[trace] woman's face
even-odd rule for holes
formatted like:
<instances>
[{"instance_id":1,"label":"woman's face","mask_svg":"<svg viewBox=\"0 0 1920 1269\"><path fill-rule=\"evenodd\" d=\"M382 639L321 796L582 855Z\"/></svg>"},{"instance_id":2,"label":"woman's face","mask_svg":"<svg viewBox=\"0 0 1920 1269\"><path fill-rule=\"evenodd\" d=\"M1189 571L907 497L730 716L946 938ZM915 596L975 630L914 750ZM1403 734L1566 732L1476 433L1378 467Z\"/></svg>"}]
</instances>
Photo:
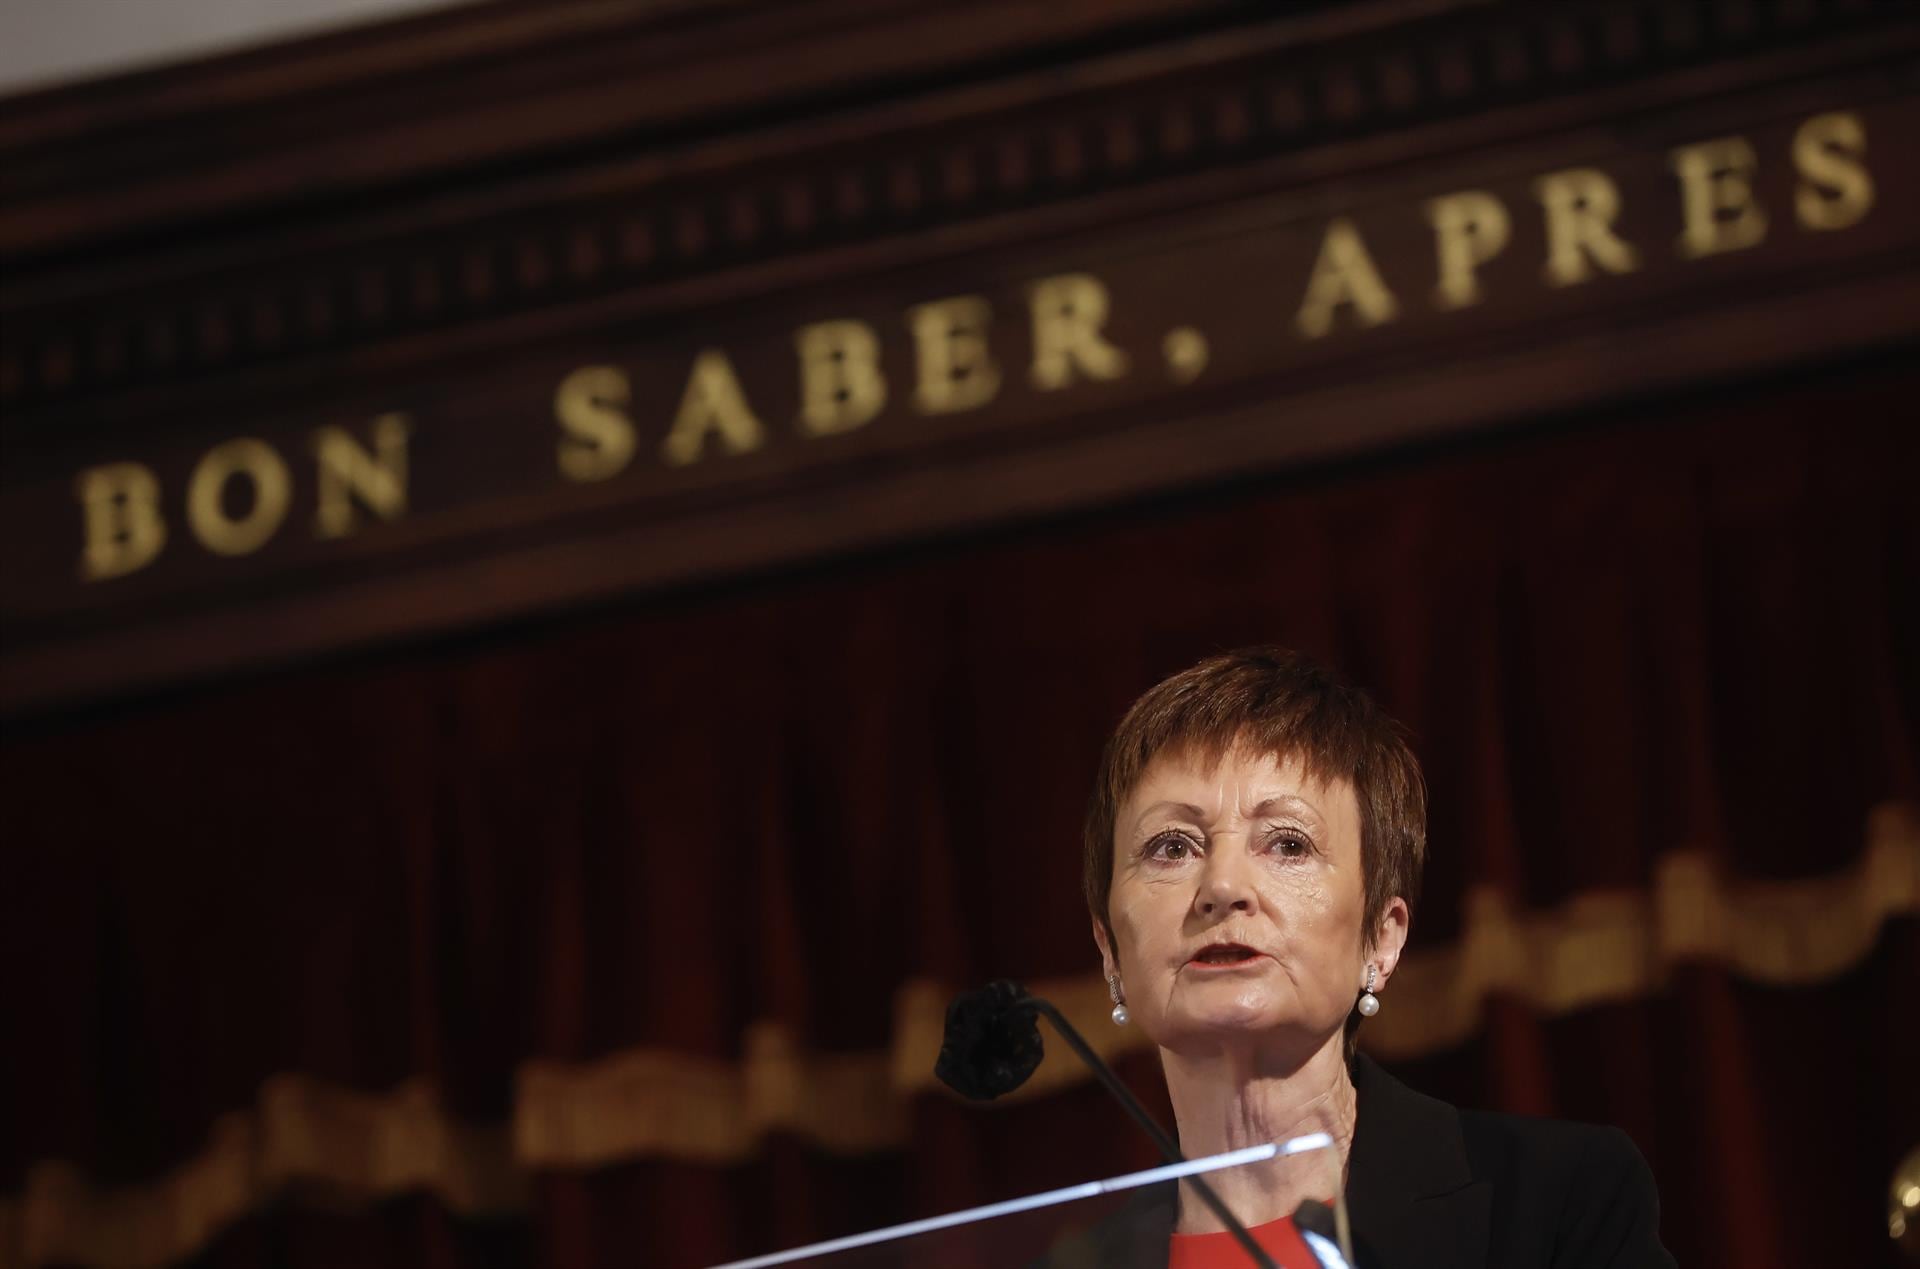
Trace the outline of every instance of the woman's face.
<instances>
[{"instance_id":1,"label":"woman's face","mask_svg":"<svg viewBox=\"0 0 1920 1269\"><path fill-rule=\"evenodd\" d=\"M1094 923L1109 975L1120 974L1131 1016L1159 1046L1177 1051L1204 1050L1237 1040L1277 1041L1314 1050L1340 1030L1364 983L1367 965L1378 968L1377 991L1390 975L1406 933L1407 907L1394 898L1371 950L1363 937L1363 891L1359 810L1353 787L1343 780L1328 785L1307 776L1300 762L1233 749L1210 768L1188 753L1163 754L1151 764L1117 816L1110 913L1116 947Z\"/></svg>"}]
</instances>

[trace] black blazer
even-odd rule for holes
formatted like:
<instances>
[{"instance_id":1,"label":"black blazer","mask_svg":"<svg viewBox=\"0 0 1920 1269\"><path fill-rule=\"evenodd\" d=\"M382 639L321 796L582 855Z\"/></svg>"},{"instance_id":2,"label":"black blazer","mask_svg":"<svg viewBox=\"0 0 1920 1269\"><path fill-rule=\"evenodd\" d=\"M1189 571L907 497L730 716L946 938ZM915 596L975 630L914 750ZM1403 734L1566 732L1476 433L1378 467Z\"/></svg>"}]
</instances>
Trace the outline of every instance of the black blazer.
<instances>
[{"instance_id":1,"label":"black blazer","mask_svg":"<svg viewBox=\"0 0 1920 1269\"><path fill-rule=\"evenodd\" d=\"M1667 1269L1676 1263L1658 1240L1658 1199L1650 1171L1631 1140L1618 1129L1463 1110L1412 1091L1362 1054L1353 1063L1358 1118L1349 1155L1347 1199L1358 1269ZM1049 1266L1096 1265L1103 1269L1165 1269L1176 1210L1176 1186L1170 1183L1146 1190L1128 1206L1047 1258Z\"/></svg>"}]
</instances>

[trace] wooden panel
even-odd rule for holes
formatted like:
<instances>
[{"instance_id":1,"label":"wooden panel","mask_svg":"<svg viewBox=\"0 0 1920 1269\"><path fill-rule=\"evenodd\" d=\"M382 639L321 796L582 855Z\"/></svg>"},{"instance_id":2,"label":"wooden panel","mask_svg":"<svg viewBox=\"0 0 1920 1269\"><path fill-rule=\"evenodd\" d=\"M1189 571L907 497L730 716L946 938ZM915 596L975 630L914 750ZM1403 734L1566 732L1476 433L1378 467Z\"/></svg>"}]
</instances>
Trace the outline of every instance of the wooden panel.
<instances>
[{"instance_id":1,"label":"wooden panel","mask_svg":"<svg viewBox=\"0 0 1920 1269\"><path fill-rule=\"evenodd\" d=\"M1045 51L1074 69L979 68L967 82L868 87L861 109L804 111L708 137L630 142L618 157L541 157L346 207L317 198L256 221L206 221L134 242L85 217L60 230L60 164L44 148L80 108L66 97L4 115L46 165L19 231L61 239L18 256L0 289L5 468L0 487L0 709L16 712L374 639L448 629L652 586L1229 477L1640 392L1910 342L1919 334L1920 180L1899 154L1920 123L1909 73L1917 33L1898 6L1361 6L1239 27L1211 10L1184 41L1123 29L1125 47ZM280 196L270 177L227 154L253 197ZM98 144L121 144L106 89ZM888 5L859 20L908 21Z\"/></svg>"}]
</instances>

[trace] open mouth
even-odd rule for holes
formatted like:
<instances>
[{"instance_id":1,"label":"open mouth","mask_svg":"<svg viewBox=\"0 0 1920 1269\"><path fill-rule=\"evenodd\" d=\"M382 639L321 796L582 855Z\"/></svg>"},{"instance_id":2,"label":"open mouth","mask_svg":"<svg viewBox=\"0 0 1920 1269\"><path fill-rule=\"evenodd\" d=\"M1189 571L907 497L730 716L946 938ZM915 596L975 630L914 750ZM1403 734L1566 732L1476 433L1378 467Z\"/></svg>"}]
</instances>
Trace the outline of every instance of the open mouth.
<instances>
[{"instance_id":1,"label":"open mouth","mask_svg":"<svg viewBox=\"0 0 1920 1269\"><path fill-rule=\"evenodd\" d=\"M1193 957L1190 963L1203 966L1232 966L1246 964L1260 958L1262 954L1252 948L1239 944L1214 944L1203 949Z\"/></svg>"}]
</instances>

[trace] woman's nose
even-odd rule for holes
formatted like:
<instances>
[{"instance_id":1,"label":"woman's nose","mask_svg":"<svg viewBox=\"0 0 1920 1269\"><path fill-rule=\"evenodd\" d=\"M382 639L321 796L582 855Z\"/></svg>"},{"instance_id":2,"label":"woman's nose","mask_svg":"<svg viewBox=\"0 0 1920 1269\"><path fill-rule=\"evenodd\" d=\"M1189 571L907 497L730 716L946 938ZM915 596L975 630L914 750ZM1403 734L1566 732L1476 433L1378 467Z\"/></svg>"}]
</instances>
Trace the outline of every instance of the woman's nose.
<instances>
[{"instance_id":1,"label":"woman's nose","mask_svg":"<svg viewBox=\"0 0 1920 1269\"><path fill-rule=\"evenodd\" d=\"M1198 899L1200 910L1205 914L1235 910L1249 911L1253 910L1255 897L1248 871L1231 858L1231 852L1222 852L1210 859L1202 878Z\"/></svg>"}]
</instances>

